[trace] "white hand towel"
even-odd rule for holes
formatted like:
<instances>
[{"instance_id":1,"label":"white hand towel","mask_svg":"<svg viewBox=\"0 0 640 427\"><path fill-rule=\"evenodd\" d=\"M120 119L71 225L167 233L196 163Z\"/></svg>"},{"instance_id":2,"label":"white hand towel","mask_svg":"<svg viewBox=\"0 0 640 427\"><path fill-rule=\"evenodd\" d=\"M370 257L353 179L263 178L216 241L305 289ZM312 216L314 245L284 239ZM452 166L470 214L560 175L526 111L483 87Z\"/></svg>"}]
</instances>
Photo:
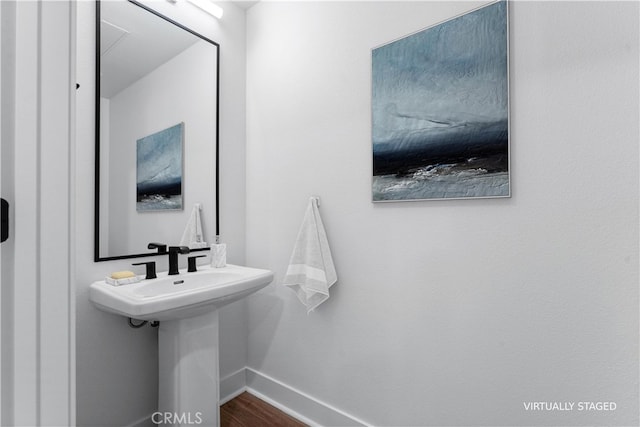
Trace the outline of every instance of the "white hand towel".
<instances>
[{"instance_id":1,"label":"white hand towel","mask_svg":"<svg viewBox=\"0 0 640 427\"><path fill-rule=\"evenodd\" d=\"M187 246L192 249L203 248L208 246L204 240L200 213L201 209L201 204L196 203L183 233L180 243L181 246Z\"/></svg>"},{"instance_id":2,"label":"white hand towel","mask_svg":"<svg viewBox=\"0 0 640 427\"><path fill-rule=\"evenodd\" d=\"M330 251L326 233L319 213L317 199L312 197L307 208L302 225L299 231L291 257L287 272L284 278L283 285L288 286L295 292L300 300L307 308L308 314L329 298L329 289L337 280L337 276Z\"/></svg>"}]
</instances>

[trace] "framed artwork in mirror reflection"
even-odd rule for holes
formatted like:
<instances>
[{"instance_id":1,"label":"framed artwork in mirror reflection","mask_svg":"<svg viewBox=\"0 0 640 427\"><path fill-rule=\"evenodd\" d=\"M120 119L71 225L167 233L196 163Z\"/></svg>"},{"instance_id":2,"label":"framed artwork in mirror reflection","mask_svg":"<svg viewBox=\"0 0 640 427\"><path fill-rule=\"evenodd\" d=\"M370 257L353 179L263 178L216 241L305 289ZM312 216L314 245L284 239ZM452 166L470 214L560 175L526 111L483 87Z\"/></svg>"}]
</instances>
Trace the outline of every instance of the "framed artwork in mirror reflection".
<instances>
[{"instance_id":1,"label":"framed artwork in mirror reflection","mask_svg":"<svg viewBox=\"0 0 640 427\"><path fill-rule=\"evenodd\" d=\"M508 17L506 1L499 1L477 9L372 50L372 140L373 162L372 201L393 201L510 197L508 54Z\"/></svg>"},{"instance_id":2,"label":"framed artwork in mirror reflection","mask_svg":"<svg viewBox=\"0 0 640 427\"><path fill-rule=\"evenodd\" d=\"M183 156L184 134L184 122L136 140L136 195L137 199L136 208L138 212L173 210L183 210Z\"/></svg>"}]
</instances>

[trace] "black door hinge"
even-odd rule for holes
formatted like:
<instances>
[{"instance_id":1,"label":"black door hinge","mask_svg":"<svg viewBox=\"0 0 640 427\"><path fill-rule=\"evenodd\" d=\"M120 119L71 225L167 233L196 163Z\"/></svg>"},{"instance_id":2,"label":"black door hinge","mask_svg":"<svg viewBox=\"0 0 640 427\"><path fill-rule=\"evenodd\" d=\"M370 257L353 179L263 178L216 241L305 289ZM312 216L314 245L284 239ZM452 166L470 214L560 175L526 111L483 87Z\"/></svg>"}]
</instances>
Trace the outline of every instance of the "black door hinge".
<instances>
[{"instance_id":1,"label":"black door hinge","mask_svg":"<svg viewBox=\"0 0 640 427\"><path fill-rule=\"evenodd\" d=\"M7 240L9 236L9 203L4 199L0 199L0 212L1 216L0 221L0 242L3 242Z\"/></svg>"}]
</instances>

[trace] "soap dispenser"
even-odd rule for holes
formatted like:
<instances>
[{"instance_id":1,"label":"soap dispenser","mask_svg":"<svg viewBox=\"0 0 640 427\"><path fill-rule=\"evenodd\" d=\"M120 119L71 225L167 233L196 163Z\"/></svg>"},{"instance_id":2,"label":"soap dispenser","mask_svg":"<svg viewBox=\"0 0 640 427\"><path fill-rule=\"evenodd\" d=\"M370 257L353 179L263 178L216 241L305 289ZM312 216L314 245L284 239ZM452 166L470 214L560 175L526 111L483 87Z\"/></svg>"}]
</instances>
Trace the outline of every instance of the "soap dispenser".
<instances>
[{"instance_id":1,"label":"soap dispenser","mask_svg":"<svg viewBox=\"0 0 640 427\"><path fill-rule=\"evenodd\" d=\"M211 246L211 266L217 268L226 267L226 244L220 242L220 238L219 234L216 238L216 243Z\"/></svg>"}]
</instances>

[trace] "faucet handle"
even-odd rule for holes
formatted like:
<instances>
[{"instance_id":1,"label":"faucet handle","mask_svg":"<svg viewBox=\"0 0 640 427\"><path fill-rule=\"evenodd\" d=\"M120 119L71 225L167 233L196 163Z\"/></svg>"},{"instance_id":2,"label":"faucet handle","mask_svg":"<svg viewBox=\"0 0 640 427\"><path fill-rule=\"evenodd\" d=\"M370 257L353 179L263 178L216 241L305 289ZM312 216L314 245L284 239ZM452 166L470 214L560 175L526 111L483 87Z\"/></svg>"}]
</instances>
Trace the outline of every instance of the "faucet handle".
<instances>
[{"instance_id":1,"label":"faucet handle","mask_svg":"<svg viewBox=\"0 0 640 427\"><path fill-rule=\"evenodd\" d=\"M153 243L149 243L147 247L149 249L158 249L158 253L163 254L165 254L167 251L167 245L162 243L158 243L152 242Z\"/></svg>"},{"instance_id":2,"label":"faucet handle","mask_svg":"<svg viewBox=\"0 0 640 427\"><path fill-rule=\"evenodd\" d=\"M206 257L206 255L198 255L196 256L192 256L188 257L188 272L193 272L197 271L196 259L199 258Z\"/></svg>"},{"instance_id":3,"label":"faucet handle","mask_svg":"<svg viewBox=\"0 0 640 427\"><path fill-rule=\"evenodd\" d=\"M135 263L131 264L135 266L140 265L145 265L146 267L146 275L145 279L153 279L157 278L155 261L151 261L149 262L145 262Z\"/></svg>"}]
</instances>

